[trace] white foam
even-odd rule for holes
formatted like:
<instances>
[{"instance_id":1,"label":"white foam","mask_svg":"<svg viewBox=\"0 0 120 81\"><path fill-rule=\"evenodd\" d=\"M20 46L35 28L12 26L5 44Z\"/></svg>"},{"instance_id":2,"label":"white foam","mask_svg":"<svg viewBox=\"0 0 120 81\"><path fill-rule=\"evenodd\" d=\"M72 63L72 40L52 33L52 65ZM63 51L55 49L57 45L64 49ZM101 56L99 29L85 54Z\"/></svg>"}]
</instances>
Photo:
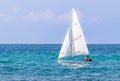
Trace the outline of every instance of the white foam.
<instances>
[{"instance_id":1,"label":"white foam","mask_svg":"<svg viewBox=\"0 0 120 81\"><path fill-rule=\"evenodd\" d=\"M76 69L85 67L89 65L89 64L83 61L70 60L58 60L58 63L69 68L71 68Z\"/></svg>"}]
</instances>

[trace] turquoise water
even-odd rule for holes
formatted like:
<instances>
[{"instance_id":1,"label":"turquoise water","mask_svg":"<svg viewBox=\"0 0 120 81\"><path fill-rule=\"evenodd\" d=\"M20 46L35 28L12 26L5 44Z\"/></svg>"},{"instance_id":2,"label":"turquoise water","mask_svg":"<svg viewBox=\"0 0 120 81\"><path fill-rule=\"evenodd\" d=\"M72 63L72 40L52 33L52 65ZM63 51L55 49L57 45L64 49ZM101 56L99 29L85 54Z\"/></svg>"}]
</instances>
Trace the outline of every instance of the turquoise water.
<instances>
[{"instance_id":1,"label":"turquoise water","mask_svg":"<svg viewBox=\"0 0 120 81\"><path fill-rule=\"evenodd\" d=\"M0 47L0 81L97 81L120 81L120 45L114 44L93 44L88 45L88 46L90 53L90 57L92 58L93 62L76 61L76 62L69 63L59 64L57 60L58 55L60 50L61 45L53 44L37 44L27 44L29 45L22 44L24 45L18 44L1 44ZM78 60L79 57L76 57L74 58Z\"/></svg>"}]
</instances>

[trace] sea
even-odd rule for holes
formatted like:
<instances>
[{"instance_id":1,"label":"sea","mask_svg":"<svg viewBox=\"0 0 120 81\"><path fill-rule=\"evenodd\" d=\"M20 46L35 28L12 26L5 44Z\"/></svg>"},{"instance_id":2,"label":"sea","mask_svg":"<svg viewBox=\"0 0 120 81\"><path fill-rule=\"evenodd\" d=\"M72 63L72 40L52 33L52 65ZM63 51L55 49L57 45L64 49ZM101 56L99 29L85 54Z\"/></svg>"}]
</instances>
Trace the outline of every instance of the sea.
<instances>
[{"instance_id":1,"label":"sea","mask_svg":"<svg viewBox=\"0 0 120 81\"><path fill-rule=\"evenodd\" d=\"M85 62L84 60L85 56L84 55L80 57L80 56L73 57L73 58L67 61L68 60L58 60L58 56L61 48L61 44L0 44L0 81L120 81L120 44L88 44L88 48L90 53L89 55L92 60L91 62Z\"/></svg>"}]
</instances>

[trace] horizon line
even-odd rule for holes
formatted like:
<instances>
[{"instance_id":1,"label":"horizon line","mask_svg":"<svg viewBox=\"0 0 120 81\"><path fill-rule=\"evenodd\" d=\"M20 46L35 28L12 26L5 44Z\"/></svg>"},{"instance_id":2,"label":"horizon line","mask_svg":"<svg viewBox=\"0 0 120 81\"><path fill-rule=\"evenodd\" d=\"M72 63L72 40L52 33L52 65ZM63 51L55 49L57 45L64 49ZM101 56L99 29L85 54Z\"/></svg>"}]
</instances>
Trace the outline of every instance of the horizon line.
<instances>
[{"instance_id":1,"label":"horizon line","mask_svg":"<svg viewBox=\"0 0 120 81\"><path fill-rule=\"evenodd\" d=\"M63 44L61 43L0 43L1 44ZM120 44L120 43L89 43L86 45L93 44Z\"/></svg>"}]
</instances>

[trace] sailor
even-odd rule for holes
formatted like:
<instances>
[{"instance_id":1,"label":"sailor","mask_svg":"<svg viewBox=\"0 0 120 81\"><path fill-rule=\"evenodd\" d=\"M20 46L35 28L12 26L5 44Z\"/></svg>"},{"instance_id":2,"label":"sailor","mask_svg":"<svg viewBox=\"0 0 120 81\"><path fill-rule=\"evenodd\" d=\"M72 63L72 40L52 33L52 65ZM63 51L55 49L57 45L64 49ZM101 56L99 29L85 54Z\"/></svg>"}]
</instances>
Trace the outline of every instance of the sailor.
<instances>
[{"instance_id":1,"label":"sailor","mask_svg":"<svg viewBox=\"0 0 120 81\"><path fill-rule=\"evenodd\" d=\"M92 61L90 57L87 55L85 59L85 61Z\"/></svg>"}]
</instances>

